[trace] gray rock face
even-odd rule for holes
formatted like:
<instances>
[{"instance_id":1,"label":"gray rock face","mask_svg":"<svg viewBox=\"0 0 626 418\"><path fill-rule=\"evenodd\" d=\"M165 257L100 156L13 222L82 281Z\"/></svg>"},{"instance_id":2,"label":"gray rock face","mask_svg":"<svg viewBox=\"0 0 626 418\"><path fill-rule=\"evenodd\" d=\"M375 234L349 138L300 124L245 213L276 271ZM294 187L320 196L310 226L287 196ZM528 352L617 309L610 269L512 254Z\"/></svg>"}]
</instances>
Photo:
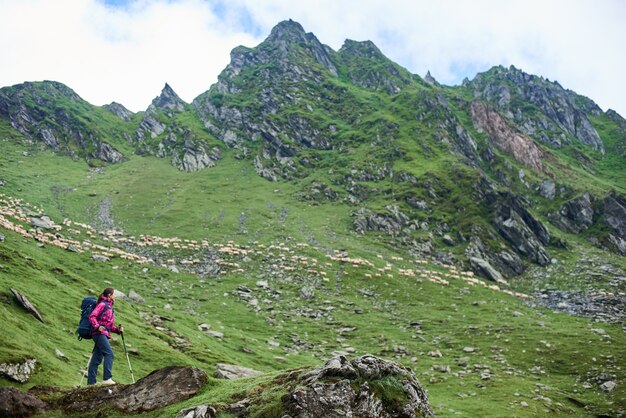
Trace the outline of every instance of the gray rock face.
<instances>
[{"instance_id":1,"label":"gray rock face","mask_svg":"<svg viewBox=\"0 0 626 418\"><path fill-rule=\"evenodd\" d=\"M94 388L80 389L69 394L59 400L58 405L65 411L76 413L92 412L105 407L111 407L124 413L137 413L146 412L188 399L197 394L207 381L208 377L202 370L192 367L169 366L155 371L132 385L98 386Z\"/></svg>"},{"instance_id":2,"label":"gray rock face","mask_svg":"<svg viewBox=\"0 0 626 418\"><path fill-rule=\"evenodd\" d=\"M153 100L152 104L158 109L169 111L182 112L185 108L186 103L178 96L170 86L166 83L159 96Z\"/></svg>"},{"instance_id":3,"label":"gray rock face","mask_svg":"<svg viewBox=\"0 0 626 418\"><path fill-rule=\"evenodd\" d=\"M490 263L483 259L475 257L470 257L469 260L472 267L474 271L478 273L480 276L496 282L505 282L504 278L499 271L492 267Z\"/></svg>"},{"instance_id":4,"label":"gray rock face","mask_svg":"<svg viewBox=\"0 0 626 418\"><path fill-rule=\"evenodd\" d=\"M279 122L274 115L307 96L315 101L320 99L317 92L294 88L294 86L310 82L322 83L327 72L334 76L338 73L329 53L330 49L320 43L314 35L306 32L297 22L285 21L278 24L264 42L254 49L238 47L231 52L231 61L218 78L218 83L207 92L196 98L192 103L209 131L230 146L239 149L244 156L248 151L245 140L262 141L263 157L283 166L299 148L330 149L330 138L334 136L333 128L316 128L317 123L312 123L306 115L288 112L282 113L283 117ZM258 106L243 108L223 98L235 96L247 89L253 89ZM256 67L253 85L249 79L242 79L239 74ZM287 176L275 173L266 172L263 176L267 178Z\"/></svg>"},{"instance_id":5,"label":"gray rock face","mask_svg":"<svg viewBox=\"0 0 626 418\"><path fill-rule=\"evenodd\" d=\"M330 360L323 366L301 377L297 388L282 398L285 417L296 418L340 417L355 416L371 418L406 417L435 417L434 413L428 402L427 392L421 387L414 373L398 364L371 356L365 356L348 361L343 355ZM397 388L402 394L392 403L377 395L377 382L382 379L395 379ZM355 388L355 380L363 381Z\"/></svg>"},{"instance_id":6,"label":"gray rock face","mask_svg":"<svg viewBox=\"0 0 626 418\"><path fill-rule=\"evenodd\" d=\"M517 212L505 209L497 218L495 222L501 235L520 253L540 265L548 265L550 260L542 244L537 240L535 235Z\"/></svg>"},{"instance_id":7,"label":"gray rock face","mask_svg":"<svg viewBox=\"0 0 626 418\"><path fill-rule=\"evenodd\" d=\"M45 323L43 317L25 295L22 294L18 291L12 288L10 289L22 307L25 309L41 322Z\"/></svg>"},{"instance_id":8,"label":"gray rock face","mask_svg":"<svg viewBox=\"0 0 626 418\"><path fill-rule=\"evenodd\" d=\"M8 388L0 388L0 417L29 417L33 415L39 414L44 412L47 406L43 401L27 393L22 392L15 388L6 387Z\"/></svg>"},{"instance_id":9,"label":"gray rock face","mask_svg":"<svg viewBox=\"0 0 626 418\"><path fill-rule=\"evenodd\" d=\"M590 193L584 193L583 195L571 200L562 206L558 212L549 215L550 221L556 226L564 231L577 234L586 230L592 225L593 221L594 211L592 205L592 199Z\"/></svg>"},{"instance_id":10,"label":"gray rock face","mask_svg":"<svg viewBox=\"0 0 626 418\"><path fill-rule=\"evenodd\" d=\"M622 130L626 132L626 120L622 116L612 109L608 109L606 113L607 117L618 124L618 125Z\"/></svg>"},{"instance_id":11,"label":"gray rock face","mask_svg":"<svg viewBox=\"0 0 626 418\"><path fill-rule=\"evenodd\" d=\"M101 133L90 123L66 110L68 100L74 106L85 108L96 108L80 98L71 88L57 82L46 81L42 82L29 82L14 86L0 89L0 115L10 121L12 127L28 137L41 142L54 150L74 156L79 155L88 159L100 159L110 163L121 161L123 155L111 145L102 139ZM122 136L120 131L110 133L114 136Z\"/></svg>"},{"instance_id":12,"label":"gray rock face","mask_svg":"<svg viewBox=\"0 0 626 418\"><path fill-rule=\"evenodd\" d=\"M491 141L500 149L509 153L518 161L529 167L539 171L543 171L543 162L542 164L543 153L529 137L512 128L499 113L490 109L483 103L479 101L474 101L471 105L471 115L476 128L487 132Z\"/></svg>"},{"instance_id":13,"label":"gray rock face","mask_svg":"<svg viewBox=\"0 0 626 418\"><path fill-rule=\"evenodd\" d=\"M126 108L121 104L116 102L111 103L102 107L106 109L122 120L125 121L130 121L134 113Z\"/></svg>"},{"instance_id":14,"label":"gray rock face","mask_svg":"<svg viewBox=\"0 0 626 418\"><path fill-rule=\"evenodd\" d=\"M132 302L139 303L145 303L145 299L140 295L133 289L131 289L128 294L127 299Z\"/></svg>"},{"instance_id":15,"label":"gray rock face","mask_svg":"<svg viewBox=\"0 0 626 418\"><path fill-rule=\"evenodd\" d=\"M185 409L179 412L179 413L175 418L217 418L217 413L216 409L208 405L201 405L199 406Z\"/></svg>"},{"instance_id":16,"label":"gray rock face","mask_svg":"<svg viewBox=\"0 0 626 418\"><path fill-rule=\"evenodd\" d=\"M260 375L262 373L255 370L241 366L218 363L216 366L216 371L214 376L217 378L226 379L230 380L245 377Z\"/></svg>"},{"instance_id":17,"label":"gray rock face","mask_svg":"<svg viewBox=\"0 0 626 418\"><path fill-rule=\"evenodd\" d=\"M397 65L384 56L380 50L370 41L359 42L351 40L346 40L338 53L348 69L348 75L351 81L355 84L365 88L377 91L384 91L390 94L394 94L400 92L403 88L412 84L411 76L408 72Z\"/></svg>"},{"instance_id":18,"label":"gray rock face","mask_svg":"<svg viewBox=\"0 0 626 418\"><path fill-rule=\"evenodd\" d=\"M207 150L207 146L199 141L185 141L183 148L182 158L179 152L171 151L175 153L172 159L172 164L181 170L188 172L193 172L201 170L205 168L214 167L217 161L221 159L221 151L216 147Z\"/></svg>"},{"instance_id":19,"label":"gray rock face","mask_svg":"<svg viewBox=\"0 0 626 418\"><path fill-rule=\"evenodd\" d=\"M539 265L545 265L549 264L550 260L544 246L548 244L550 240L550 236L549 232L545 226L534 218L524 207L518 198L512 195L506 193L498 198L494 223L500 235L508 241L518 253L528 258Z\"/></svg>"},{"instance_id":20,"label":"gray rock face","mask_svg":"<svg viewBox=\"0 0 626 418\"><path fill-rule=\"evenodd\" d=\"M360 233L363 233L367 231L381 231L392 236L399 236L402 232L403 228L408 227L412 222L410 218L405 214L401 212L397 206L388 206L386 209L390 212L386 214L375 213L366 208L362 208L353 214L353 226L356 231Z\"/></svg>"},{"instance_id":21,"label":"gray rock face","mask_svg":"<svg viewBox=\"0 0 626 418\"><path fill-rule=\"evenodd\" d=\"M48 216L43 216L39 217L32 217L30 220L31 225L37 228L40 228L49 230L54 228L54 224Z\"/></svg>"},{"instance_id":22,"label":"gray rock face","mask_svg":"<svg viewBox=\"0 0 626 418\"><path fill-rule=\"evenodd\" d=\"M555 198L556 194L556 184L551 180L544 180L541 184L538 191L541 196L548 199L552 200Z\"/></svg>"},{"instance_id":23,"label":"gray rock face","mask_svg":"<svg viewBox=\"0 0 626 418\"><path fill-rule=\"evenodd\" d=\"M10 379L20 383L24 383L28 381L35 369L37 363L36 359L30 358L32 359L26 359L20 363L4 363L0 364L0 375L5 376Z\"/></svg>"},{"instance_id":24,"label":"gray rock face","mask_svg":"<svg viewBox=\"0 0 626 418\"><path fill-rule=\"evenodd\" d=\"M486 77L482 74L477 75L468 85L474 90L475 96L489 101L502 114L513 121L520 130L530 136L557 147L570 140L562 132L577 138L594 149L604 153L604 145L600 137L588 119L586 114L601 114L601 109L590 100L562 88L558 83L549 81L539 77L530 75L512 66L508 69L501 67L495 67L487 72L492 76ZM528 103L536 106L542 113L539 118L532 118L521 108Z\"/></svg>"},{"instance_id":25,"label":"gray rock face","mask_svg":"<svg viewBox=\"0 0 626 418\"><path fill-rule=\"evenodd\" d=\"M605 198L603 202L604 206L604 220L613 230L617 237L626 240L626 197L612 194Z\"/></svg>"}]
</instances>

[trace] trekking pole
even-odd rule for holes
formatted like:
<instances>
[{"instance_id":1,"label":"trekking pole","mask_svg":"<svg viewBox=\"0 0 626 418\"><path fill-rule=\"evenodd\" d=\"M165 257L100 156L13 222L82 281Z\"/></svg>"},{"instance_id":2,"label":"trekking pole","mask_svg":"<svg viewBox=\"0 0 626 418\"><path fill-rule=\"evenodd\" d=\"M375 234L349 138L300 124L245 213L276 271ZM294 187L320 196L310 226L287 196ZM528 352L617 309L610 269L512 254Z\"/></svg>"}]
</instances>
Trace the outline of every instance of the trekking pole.
<instances>
[{"instance_id":1,"label":"trekking pole","mask_svg":"<svg viewBox=\"0 0 626 418\"><path fill-rule=\"evenodd\" d=\"M94 353L93 349L89 357L86 368L88 371L89 365L93 356L93 351ZM82 370L81 373L82 375L81 380L78 386L80 388L82 385L83 379L84 381L85 374Z\"/></svg>"},{"instance_id":2,"label":"trekking pole","mask_svg":"<svg viewBox=\"0 0 626 418\"><path fill-rule=\"evenodd\" d=\"M132 368L130 361L128 352L126 348L125 340L124 339L124 334L125 333L121 332L121 336L122 338L124 351L127 359L131 376L133 385L135 382L134 376ZM121 328L121 323L120 326Z\"/></svg>"}]
</instances>

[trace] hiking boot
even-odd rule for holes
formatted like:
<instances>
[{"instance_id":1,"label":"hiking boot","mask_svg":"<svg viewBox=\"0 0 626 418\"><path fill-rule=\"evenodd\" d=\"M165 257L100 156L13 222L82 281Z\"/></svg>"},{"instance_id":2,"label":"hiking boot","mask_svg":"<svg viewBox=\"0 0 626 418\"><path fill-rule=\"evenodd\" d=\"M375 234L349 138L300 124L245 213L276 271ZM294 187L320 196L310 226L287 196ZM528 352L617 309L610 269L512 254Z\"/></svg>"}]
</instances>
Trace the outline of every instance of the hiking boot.
<instances>
[{"instance_id":1,"label":"hiking boot","mask_svg":"<svg viewBox=\"0 0 626 418\"><path fill-rule=\"evenodd\" d=\"M102 385L114 385L117 383L111 379L108 379L101 382Z\"/></svg>"}]
</instances>

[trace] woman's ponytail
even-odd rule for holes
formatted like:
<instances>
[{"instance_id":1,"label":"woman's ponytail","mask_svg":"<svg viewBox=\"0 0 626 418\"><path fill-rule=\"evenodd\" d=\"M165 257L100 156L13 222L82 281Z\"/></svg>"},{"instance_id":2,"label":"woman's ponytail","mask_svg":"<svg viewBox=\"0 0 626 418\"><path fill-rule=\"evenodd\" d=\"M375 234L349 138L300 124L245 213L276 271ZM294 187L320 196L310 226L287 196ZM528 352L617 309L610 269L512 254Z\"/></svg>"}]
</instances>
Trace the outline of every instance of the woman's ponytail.
<instances>
[{"instance_id":1,"label":"woman's ponytail","mask_svg":"<svg viewBox=\"0 0 626 418\"><path fill-rule=\"evenodd\" d=\"M108 297L107 298L112 294L114 293L114 288L106 288L99 296L97 302L98 303L100 303L103 299L104 297Z\"/></svg>"}]
</instances>

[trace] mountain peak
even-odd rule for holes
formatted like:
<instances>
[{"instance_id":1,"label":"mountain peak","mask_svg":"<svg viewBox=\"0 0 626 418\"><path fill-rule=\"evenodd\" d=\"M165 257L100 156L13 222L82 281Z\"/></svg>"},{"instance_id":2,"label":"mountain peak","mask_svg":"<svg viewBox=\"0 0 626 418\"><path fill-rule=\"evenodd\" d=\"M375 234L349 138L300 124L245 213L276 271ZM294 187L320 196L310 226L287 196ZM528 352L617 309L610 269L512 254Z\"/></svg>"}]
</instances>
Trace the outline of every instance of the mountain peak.
<instances>
[{"instance_id":1,"label":"mountain peak","mask_svg":"<svg viewBox=\"0 0 626 418\"><path fill-rule=\"evenodd\" d=\"M152 106L159 109L165 110L184 111L186 103L181 99L169 85L170 84L166 83L160 95L152 101Z\"/></svg>"},{"instance_id":2,"label":"mountain peak","mask_svg":"<svg viewBox=\"0 0 626 418\"><path fill-rule=\"evenodd\" d=\"M119 118L125 121L130 121L132 117L133 113L120 103L114 101L109 104L102 106L107 110L115 115Z\"/></svg>"},{"instance_id":3,"label":"mountain peak","mask_svg":"<svg viewBox=\"0 0 626 418\"><path fill-rule=\"evenodd\" d=\"M366 56L371 58L382 59L387 59L377 46L373 42L369 40L362 41L358 41L346 39L339 52L341 55L346 53L353 54L359 56Z\"/></svg>"},{"instance_id":4,"label":"mountain peak","mask_svg":"<svg viewBox=\"0 0 626 418\"><path fill-rule=\"evenodd\" d=\"M338 52L348 71L348 76L352 82L362 87L379 91L386 91L390 94L394 94L400 91L406 86L412 84L412 77L407 71L386 57L372 41L357 41L346 39L343 45Z\"/></svg>"},{"instance_id":5,"label":"mountain peak","mask_svg":"<svg viewBox=\"0 0 626 418\"><path fill-rule=\"evenodd\" d=\"M301 24L290 19L279 22L276 26L275 24L267 40L277 38L275 39L288 38L299 38L306 35L305 31Z\"/></svg>"}]
</instances>

